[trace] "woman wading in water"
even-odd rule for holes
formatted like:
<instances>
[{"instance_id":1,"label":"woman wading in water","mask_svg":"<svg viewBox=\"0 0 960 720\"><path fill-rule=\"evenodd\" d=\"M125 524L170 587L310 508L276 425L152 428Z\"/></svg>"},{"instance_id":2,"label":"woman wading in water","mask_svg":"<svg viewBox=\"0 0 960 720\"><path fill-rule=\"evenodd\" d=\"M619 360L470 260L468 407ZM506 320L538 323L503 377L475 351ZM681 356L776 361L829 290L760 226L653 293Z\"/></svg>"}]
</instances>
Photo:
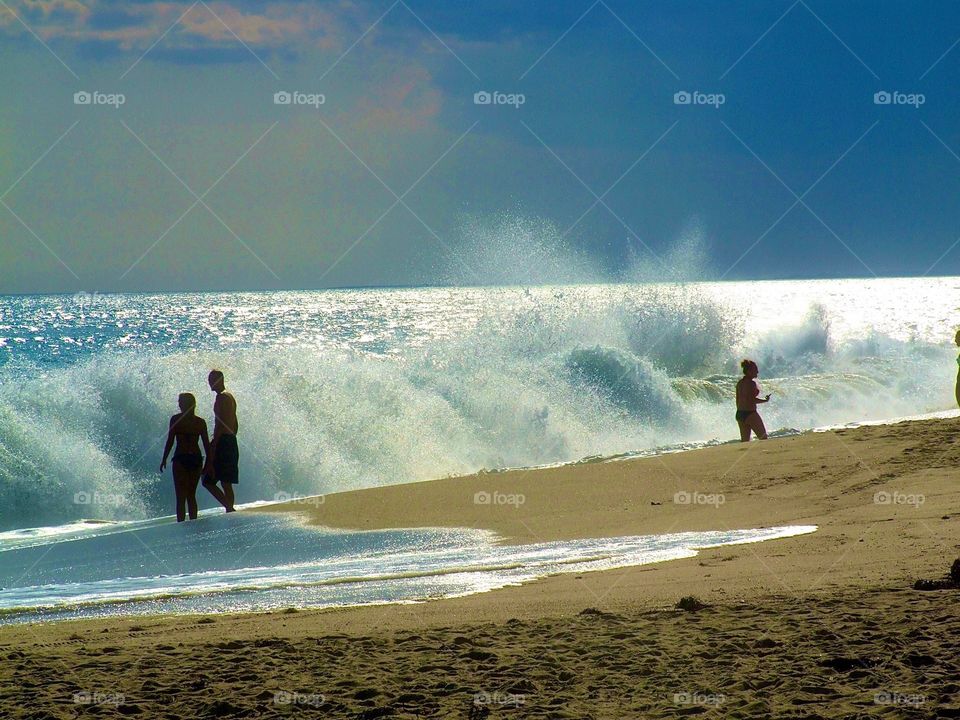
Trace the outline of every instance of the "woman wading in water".
<instances>
[{"instance_id":1,"label":"woman wading in water","mask_svg":"<svg viewBox=\"0 0 960 720\"><path fill-rule=\"evenodd\" d=\"M206 422L195 415L196 401L195 396L189 393L181 393L178 400L181 413L170 418L168 436L160 468L163 473L170 452L176 440L176 449L172 461L172 468L176 497L177 522L185 521L188 508L190 519L196 519L198 514L196 492L204 464L204 459L198 443L202 440L205 452L209 457L210 443Z\"/></svg>"},{"instance_id":2,"label":"woman wading in water","mask_svg":"<svg viewBox=\"0 0 960 720\"><path fill-rule=\"evenodd\" d=\"M744 376L738 382L736 386L736 419L740 429L741 441L746 442L750 441L752 432L756 434L757 438L763 440L767 439L766 429L757 408L757 404L769 402L770 398L769 393L763 398L759 398L760 390L756 382L759 372L757 364L753 360L745 359L740 363Z\"/></svg>"}]
</instances>

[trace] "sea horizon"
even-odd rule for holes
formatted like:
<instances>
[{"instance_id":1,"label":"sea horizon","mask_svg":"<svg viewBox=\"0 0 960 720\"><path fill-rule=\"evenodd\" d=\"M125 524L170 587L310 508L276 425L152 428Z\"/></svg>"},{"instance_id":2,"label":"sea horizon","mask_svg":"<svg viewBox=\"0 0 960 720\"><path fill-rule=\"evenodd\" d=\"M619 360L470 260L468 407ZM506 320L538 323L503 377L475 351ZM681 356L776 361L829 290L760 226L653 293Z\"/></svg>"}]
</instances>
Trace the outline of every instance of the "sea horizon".
<instances>
[{"instance_id":1,"label":"sea horizon","mask_svg":"<svg viewBox=\"0 0 960 720\"><path fill-rule=\"evenodd\" d=\"M199 288L136 290L104 289L83 289L59 291L21 292L0 292L0 298L12 297L72 296L77 294L118 295L148 295L272 293L298 292L309 293L344 291L384 290L475 289L513 289L555 287L647 285L745 284L752 283L858 281L907 280L942 280L960 278L960 275L915 273L911 274L824 276L805 275L765 277L712 279L708 277L695 277L670 280L600 278L596 279L524 282L520 281L501 283L477 284L458 282L442 283L358 285L341 285L317 287L293 287L273 288L261 287L212 290Z\"/></svg>"}]
</instances>

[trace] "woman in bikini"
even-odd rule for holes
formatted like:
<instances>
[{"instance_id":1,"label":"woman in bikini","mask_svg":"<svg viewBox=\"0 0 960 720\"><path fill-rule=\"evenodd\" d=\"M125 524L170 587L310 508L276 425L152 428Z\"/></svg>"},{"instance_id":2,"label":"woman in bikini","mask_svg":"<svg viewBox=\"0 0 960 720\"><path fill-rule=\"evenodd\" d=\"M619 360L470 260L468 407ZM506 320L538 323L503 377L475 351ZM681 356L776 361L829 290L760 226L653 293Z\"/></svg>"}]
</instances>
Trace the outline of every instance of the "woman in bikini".
<instances>
[{"instance_id":1,"label":"woman in bikini","mask_svg":"<svg viewBox=\"0 0 960 720\"><path fill-rule=\"evenodd\" d=\"M752 431L761 440L767 439L767 433L762 419L757 411L757 404L769 402L770 398L769 393L763 398L759 398L760 390L756 382L759 372L757 364L753 360L745 359L740 364L745 376L738 381L736 388L736 419L738 423L742 442L750 441Z\"/></svg>"},{"instance_id":2,"label":"woman in bikini","mask_svg":"<svg viewBox=\"0 0 960 720\"><path fill-rule=\"evenodd\" d=\"M200 451L199 441L202 440L205 454L209 455L210 444L206 422L195 415L196 399L191 393L183 393L179 395L178 402L181 412L170 419L168 436L160 468L163 473L169 454L176 440L176 449L172 461L172 468L176 497L177 522L185 521L188 508L190 519L196 519L198 513L196 492L204 463L204 458Z\"/></svg>"}]
</instances>

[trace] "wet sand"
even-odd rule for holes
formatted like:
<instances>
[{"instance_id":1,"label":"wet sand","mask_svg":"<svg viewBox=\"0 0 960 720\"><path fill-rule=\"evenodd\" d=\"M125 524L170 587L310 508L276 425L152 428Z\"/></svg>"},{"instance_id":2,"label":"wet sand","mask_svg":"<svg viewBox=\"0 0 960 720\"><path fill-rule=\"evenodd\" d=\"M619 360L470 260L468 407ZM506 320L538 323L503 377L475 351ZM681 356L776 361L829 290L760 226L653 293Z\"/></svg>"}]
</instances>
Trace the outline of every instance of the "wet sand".
<instances>
[{"instance_id":1,"label":"wet sand","mask_svg":"<svg viewBox=\"0 0 960 720\"><path fill-rule=\"evenodd\" d=\"M604 572L551 577L525 585L463 598L410 605L262 614L97 620L0 629L0 709L5 717L234 717L641 718L707 714L712 717L960 717L959 590L912 591L914 579L943 577L960 548L960 485L954 469L960 461L957 418L859 428L633 460L470 476L326 496L322 505L291 504L272 510L303 513L309 522L352 528L464 526L494 529L510 542L795 524L819 525L814 535L702 551L696 558ZM696 611L674 609L679 598L696 595L707 607Z\"/></svg>"}]
</instances>

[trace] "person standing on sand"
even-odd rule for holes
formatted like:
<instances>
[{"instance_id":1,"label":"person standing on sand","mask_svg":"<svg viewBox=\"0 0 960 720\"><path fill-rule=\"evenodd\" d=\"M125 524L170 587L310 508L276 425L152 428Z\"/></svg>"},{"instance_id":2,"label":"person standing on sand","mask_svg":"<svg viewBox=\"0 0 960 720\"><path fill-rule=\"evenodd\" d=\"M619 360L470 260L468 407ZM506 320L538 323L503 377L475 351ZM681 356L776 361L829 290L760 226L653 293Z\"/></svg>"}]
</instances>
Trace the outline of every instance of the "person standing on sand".
<instances>
[{"instance_id":1,"label":"person standing on sand","mask_svg":"<svg viewBox=\"0 0 960 720\"><path fill-rule=\"evenodd\" d=\"M203 440L204 452L210 456L210 443L207 426L204 420L195 415L196 397L190 393L181 393L178 399L180 414L170 417L168 435L160 468L161 473L165 470L168 456L176 440L176 451L173 456L172 467L176 499L176 510L177 522L184 522L188 508L190 520L197 519L198 513L196 493L204 460L199 447L199 441Z\"/></svg>"},{"instance_id":2,"label":"person standing on sand","mask_svg":"<svg viewBox=\"0 0 960 720\"><path fill-rule=\"evenodd\" d=\"M239 482L238 460L239 456L236 436L238 431L237 404L233 395L225 390L223 373L215 369L208 374L209 388L217 394L214 406L214 433L204 470L203 485L228 512L233 512L235 499L233 486ZM222 490L216 486L218 482L222 485Z\"/></svg>"},{"instance_id":3,"label":"person standing on sand","mask_svg":"<svg viewBox=\"0 0 960 720\"><path fill-rule=\"evenodd\" d=\"M742 442L749 442L751 438L751 432L755 433L758 439L764 440L768 437L761 417L757 410L757 404L769 402L770 394L766 395L763 399L759 398L760 390L756 382L759 372L758 365L753 360L745 359L740 364L745 376L738 381L736 388L736 419L739 426Z\"/></svg>"}]
</instances>

